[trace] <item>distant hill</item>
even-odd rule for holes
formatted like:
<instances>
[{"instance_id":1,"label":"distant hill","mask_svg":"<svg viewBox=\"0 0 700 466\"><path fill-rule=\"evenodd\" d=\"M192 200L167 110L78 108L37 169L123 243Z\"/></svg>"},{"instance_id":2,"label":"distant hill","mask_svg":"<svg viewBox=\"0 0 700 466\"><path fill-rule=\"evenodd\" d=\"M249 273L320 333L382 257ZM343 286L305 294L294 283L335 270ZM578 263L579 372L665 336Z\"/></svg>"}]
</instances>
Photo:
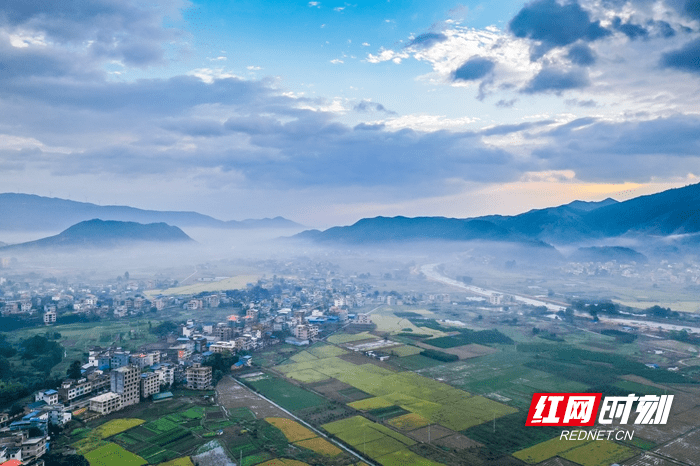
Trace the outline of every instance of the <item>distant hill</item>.
<instances>
[{"instance_id":1,"label":"distant hill","mask_svg":"<svg viewBox=\"0 0 700 466\"><path fill-rule=\"evenodd\" d=\"M188 227L200 227L241 229L264 228L304 228L300 225L282 217L236 221L223 221L195 212L144 210L126 206L104 206L55 198L50 198L34 195L14 193L0 194L0 211L2 215L0 222L0 231L38 231L63 230L79 222L96 218L107 220L144 223L165 223L183 228Z\"/></svg>"},{"instance_id":2,"label":"distant hill","mask_svg":"<svg viewBox=\"0 0 700 466\"><path fill-rule=\"evenodd\" d=\"M143 242L159 243L192 242L192 239L177 227L162 223L142 224L133 222L107 221L95 219L76 224L57 235L29 242L1 247L0 251L76 247L88 247L88 248L121 246Z\"/></svg>"},{"instance_id":3,"label":"distant hill","mask_svg":"<svg viewBox=\"0 0 700 466\"><path fill-rule=\"evenodd\" d=\"M497 215L482 217L481 218L507 229L524 235L528 237L555 242L569 242L579 240L595 234L595 227L588 224L586 217L589 212L611 205L620 204L616 200L610 198L597 202L574 201L568 204L556 207L532 210L525 213L513 216L503 216Z\"/></svg>"},{"instance_id":4,"label":"distant hill","mask_svg":"<svg viewBox=\"0 0 700 466\"><path fill-rule=\"evenodd\" d=\"M404 217L363 219L350 226L334 227L324 231L310 230L295 236L319 242L337 242L352 243L421 240L488 240L537 244L570 244L595 239L617 237L622 235L640 237L679 235L700 232L700 183L620 202L609 198L599 202L576 201L562 206L534 210L514 216L504 216L496 215L463 219L436 217L408 218Z\"/></svg>"},{"instance_id":5,"label":"distant hill","mask_svg":"<svg viewBox=\"0 0 700 466\"><path fill-rule=\"evenodd\" d=\"M646 263L649 259L644 255L630 248L617 246L604 246L602 247L583 247L574 252L569 258L569 260L579 262L604 262L615 261L619 263L628 263L632 262L641 263Z\"/></svg>"},{"instance_id":6,"label":"distant hill","mask_svg":"<svg viewBox=\"0 0 700 466\"><path fill-rule=\"evenodd\" d=\"M543 242L530 239L501 227L491 222L479 219L459 219L440 217L427 217L409 218L400 216L398 217L379 217L363 219L350 226L334 227L324 231L310 230L297 234L297 238L308 239L318 242L367 243L418 241L434 240L453 241L462 241L481 240L526 243L533 246L550 247Z\"/></svg>"}]
</instances>

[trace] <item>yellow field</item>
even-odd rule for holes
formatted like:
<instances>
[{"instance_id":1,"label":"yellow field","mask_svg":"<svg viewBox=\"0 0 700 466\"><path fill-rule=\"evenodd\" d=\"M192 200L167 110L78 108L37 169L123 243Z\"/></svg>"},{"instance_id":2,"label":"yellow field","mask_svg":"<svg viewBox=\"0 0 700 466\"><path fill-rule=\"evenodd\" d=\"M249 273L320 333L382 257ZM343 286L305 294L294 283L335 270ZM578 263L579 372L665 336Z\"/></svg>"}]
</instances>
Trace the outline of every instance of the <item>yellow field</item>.
<instances>
[{"instance_id":1,"label":"yellow field","mask_svg":"<svg viewBox=\"0 0 700 466\"><path fill-rule=\"evenodd\" d=\"M430 421L419 415L415 413L410 413L394 418L388 421L388 424L400 430L404 431L408 431L423 427L431 423Z\"/></svg>"},{"instance_id":2,"label":"yellow field","mask_svg":"<svg viewBox=\"0 0 700 466\"><path fill-rule=\"evenodd\" d=\"M259 463L257 466L309 466L307 463L296 460L284 458L275 458L277 459L270 460L263 463Z\"/></svg>"},{"instance_id":3,"label":"yellow field","mask_svg":"<svg viewBox=\"0 0 700 466\"><path fill-rule=\"evenodd\" d=\"M264 419L266 421L283 432L289 442L293 443L301 440L310 439L316 437L315 433L305 427L304 427L295 421L289 419L276 417L268 417Z\"/></svg>"},{"instance_id":4,"label":"yellow field","mask_svg":"<svg viewBox=\"0 0 700 466\"><path fill-rule=\"evenodd\" d=\"M555 456L559 456L585 466L605 466L622 461L635 455L636 451L628 447L620 445L608 440L591 441L583 440L561 440L557 437L517 452L512 455L530 464L538 463Z\"/></svg>"},{"instance_id":5,"label":"yellow field","mask_svg":"<svg viewBox=\"0 0 700 466\"><path fill-rule=\"evenodd\" d=\"M210 292L221 291L245 288L248 283L256 283L260 277L259 275L240 275L216 282L196 282L195 284L171 288L164 290L148 290L143 293L150 298L159 294L174 295L182 295L195 294L203 292Z\"/></svg>"},{"instance_id":6,"label":"yellow field","mask_svg":"<svg viewBox=\"0 0 700 466\"><path fill-rule=\"evenodd\" d=\"M125 431L144 423L146 421L135 418L125 418L123 419L116 419L108 422L96 428L94 431L101 439L104 439Z\"/></svg>"},{"instance_id":7,"label":"yellow field","mask_svg":"<svg viewBox=\"0 0 700 466\"><path fill-rule=\"evenodd\" d=\"M362 410L364 411L382 408L392 406L394 405L393 401L387 400L381 397L374 397L350 403L348 405L358 410Z\"/></svg>"},{"instance_id":8,"label":"yellow field","mask_svg":"<svg viewBox=\"0 0 700 466\"><path fill-rule=\"evenodd\" d=\"M190 458L191 457L182 457L167 462L161 463L157 466L194 466Z\"/></svg>"},{"instance_id":9,"label":"yellow field","mask_svg":"<svg viewBox=\"0 0 700 466\"><path fill-rule=\"evenodd\" d=\"M309 439L296 442L295 445L303 447L321 454L327 456L336 456L342 453L341 449L322 438L317 437L315 438Z\"/></svg>"}]
</instances>

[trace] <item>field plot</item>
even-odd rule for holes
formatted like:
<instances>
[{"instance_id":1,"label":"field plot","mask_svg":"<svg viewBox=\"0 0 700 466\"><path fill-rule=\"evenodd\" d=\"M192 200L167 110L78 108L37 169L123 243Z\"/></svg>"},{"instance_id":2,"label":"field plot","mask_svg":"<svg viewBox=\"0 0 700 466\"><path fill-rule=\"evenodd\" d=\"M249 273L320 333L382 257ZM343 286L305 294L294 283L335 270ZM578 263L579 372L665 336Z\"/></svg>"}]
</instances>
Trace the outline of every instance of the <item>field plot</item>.
<instances>
[{"instance_id":1,"label":"field plot","mask_svg":"<svg viewBox=\"0 0 700 466\"><path fill-rule=\"evenodd\" d=\"M376 339L380 338L366 332L356 333L358 334L338 333L327 338L328 342L335 344L341 344L365 340Z\"/></svg>"},{"instance_id":2,"label":"field plot","mask_svg":"<svg viewBox=\"0 0 700 466\"><path fill-rule=\"evenodd\" d=\"M638 453L629 447L623 446L607 440L595 441L561 440L557 437L547 441L512 454L517 458L531 464L537 463L556 456L561 457L584 466L608 466L634 456Z\"/></svg>"},{"instance_id":3,"label":"field plot","mask_svg":"<svg viewBox=\"0 0 700 466\"><path fill-rule=\"evenodd\" d=\"M112 420L96 428L94 431L100 438L104 439L120 433L142 424L146 421L133 418L126 418L124 419L118 419Z\"/></svg>"},{"instance_id":4,"label":"field plot","mask_svg":"<svg viewBox=\"0 0 700 466\"><path fill-rule=\"evenodd\" d=\"M396 373L373 364L355 364L336 357L331 357L299 363L279 366L274 368L292 378L303 378L299 371L312 370L341 381L375 397L352 403L351 406L357 409L366 410L397 406L426 418L431 422L440 424L456 431L463 430L491 419L513 413L516 409L479 396L475 396L447 385L411 372ZM268 381L267 386L263 387L264 380L250 381L254 387L288 409L296 409L283 404L284 397L294 397L293 391L301 389L285 382L272 385Z\"/></svg>"},{"instance_id":5,"label":"field plot","mask_svg":"<svg viewBox=\"0 0 700 466\"><path fill-rule=\"evenodd\" d=\"M396 417L388 421L388 424L400 430L404 431L408 431L412 430L428 425L430 422L423 417L417 414L413 413L409 413L401 416Z\"/></svg>"},{"instance_id":6,"label":"field plot","mask_svg":"<svg viewBox=\"0 0 700 466\"><path fill-rule=\"evenodd\" d=\"M147 464L147 460L128 451L116 444L112 443L107 443L107 444L89 452L84 455L90 464L92 466L141 466Z\"/></svg>"},{"instance_id":7,"label":"field plot","mask_svg":"<svg viewBox=\"0 0 700 466\"><path fill-rule=\"evenodd\" d=\"M387 466L405 466L409 465L438 466L438 464L411 452L407 447L415 444L415 441L384 426L373 422L361 416L353 417L323 425L323 428L353 447L358 451L370 457L381 464Z\"/></svg>"},{"instance_id":8,"label":"field plot","mask_svg":"<svg viewBox=\"0 0 700 466\"><path fill-rule=\"evenodd\" d=\"M191 457L182 457L167 462L161 463L157 466L194 466L190 458Z\"/></svg>"},{"instance_id":9,"label":"field plot","mask_svg":"<svg viewBox=\"0 0 700 466\"><path fill-rule=\"evenodd\" d=\"M670 442L654 450L653 453L659 454L672 459L694 465L700 464L700 431L694 431Z\"/></svg>"},{"instance_id":10,"label":"field plot","mask_svg":"<svg viewBox=\"0 0 700 466\"><path fill-rule=\"evenodd\" d=\"M315 433L291 419L274 417L265 418L266 421L280 430L284 434L288 441L292 443L316 437Z\"/></svg>"},{"instance_id":11,"label":"field plot","mask_svg":"<svg viewBox=\"0 0 700 466\"><path fill-rule=\"evenodd\" d=\"M224 377L216 386L218 403L226 409L230 413L237 409L246 409L253 413L257 419L262 419L266 417L287 417L286 413L262 398L246 387L239 384L229 377Z\"/></svg>"},{"instance_id":12,"label":"field plot","mask_svg":"<svg viewBox=\"0 0 700 466\"><path fill-rule=\"evenodd\" d=\"M372 313L372 322L377 325L377 332L403 333L408 331L405 329L411 329L410 332L417 334L431 335L431 337L440 337L448 335L444 332L426 327L420 327L413 324L408 319L395 316L393 313L388 315Z\"/></svg>"},{"instance_id":13,"label":"field plot","mask_svg":"<svg viewBox=\"0 0 700 466\"><path fill-rule=\"evenodd\" d=\"M247 380L245 381L262 394L283 407L291 411L296 411L311 407L321 406L328 402L317 395L290 383L283 379L269 375Z\"/></svg>"},{"instance_id":14,"label":"field plot","mask_svg":"<svg viewBox=\"0 0 700 466\"><path fill-rule=\"evenodd\" d=\"M469 359L495 353L498 351L493 348L475 343L471 344L443 348L439 348L431 345L425 342L417 342L416 344L422 348L436 350L455 355L462 359Z\"/></svg>"},{"instance_id":15,"label":"field plot","mask_svg":"<svg viewBox=\"0 0 700 466\"><path fill-rule=\"evenodd\" d=\"M279 458L271 460L259 464L258 466L310 466L306 463L301 461L291 459L283 458Z\"/></svg>"},{"instance_id":16,"label":"field plot","mask_svg":"<svg viewBox=\"0 0 700 466\"><path fill-rule=\"evenodd\" d=\"M245 288L248 283L256 283L260 277L257 275L240 275L214 282L201 282L189 285L161 290L148 290L143 293L150 297L160 294L171 295L187 295L205 292L209 292L231 290Z\"/></svg>"},{"instance_id":17,"label":"field plot","mask_svg":"<svg viewBox=\"0 0 700 466\"><path fill-rule=\"evenodd\" d=\"M325 456L331 456L331 457L339 455L343 453L341 449L324 439L319 437L315 437L315 438L299 441L295 443L295 445L308 449Z\"/></svg>"},{"instance_id":18,"label":"field plot","mask_svg":"<svg viewBox=\"0 0 700 466\"><path fill-rule=\"evenodd\" d=\"M412 356L420 353L423 350L420 348L415 346L405 345L393 347L388 350L389 354L391 354L400 357Z\"/></svg>"},{"instance_id":19,"label":"field plot","mask_svg":"<svg viewBox=\"0 0 700 466\"><path fill-rule=\"evenodd\" d=\"M526 367L522 365L530 360L521 353L515 353L511 351L503 351L471 360L463 361L432 368L421 369L417 372L433 378L438 378L451 385L473 393L487 395L496 394L512 400L511 404L522 409L528 409L534 392L574 393L587 391L588 386L581 383L570 381L549 373Z\"/></svg>"},{"instance_id":20,"label":"field plot","mask_svg":"<svg viewBox=\"0 0 700 466\"><path fill-rule=\"evenodd\" d=\"M321 345L315 344L306 351L315 357L320 359L339 356L347 353L347 351L332 345L321 344Z\"/></svg>"}]
</instances>

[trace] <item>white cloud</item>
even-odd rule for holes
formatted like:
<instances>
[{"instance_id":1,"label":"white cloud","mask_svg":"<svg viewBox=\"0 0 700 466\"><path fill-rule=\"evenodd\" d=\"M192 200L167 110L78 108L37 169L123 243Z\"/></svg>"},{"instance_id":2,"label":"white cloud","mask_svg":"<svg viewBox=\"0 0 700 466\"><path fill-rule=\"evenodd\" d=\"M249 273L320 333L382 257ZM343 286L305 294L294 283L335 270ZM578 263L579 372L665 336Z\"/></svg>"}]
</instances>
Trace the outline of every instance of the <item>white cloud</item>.
<instances>
[{"instance_id":1,"label":"white cloud","mask_svg":"<svg viewBox=\"0 0 700 466\"><path fill-rule=\"evenodd\" d=\"M330 61L330 63L335 64L342 64L345 62L342 60L338 59L334 59Z\"/></svg>"},{"instance_id":2,"label":"white cloud","mask_svg":"<svg viewBox=\"0 0 700 466\"><path fill-rule=\"evenodd\" d=\"M308 6L311 7L315 7L320 8L320 2L316 1L310 1L309 3L308 1Z\"/></svg>"},{"instance_id":3,"label":"white cloud","mask_svg":"<svg viewBox=\"0 0 700 466\"><path fill-rule=\"evenodd\" d=\"M213 83L216 79L233 78L238 78L238 76L230 72L226 71L222 68L215 69L211 68L200 68L192 70L188 73L189 75L196 76L204 82L209 84Z\"/></svg>"}]
</instances>

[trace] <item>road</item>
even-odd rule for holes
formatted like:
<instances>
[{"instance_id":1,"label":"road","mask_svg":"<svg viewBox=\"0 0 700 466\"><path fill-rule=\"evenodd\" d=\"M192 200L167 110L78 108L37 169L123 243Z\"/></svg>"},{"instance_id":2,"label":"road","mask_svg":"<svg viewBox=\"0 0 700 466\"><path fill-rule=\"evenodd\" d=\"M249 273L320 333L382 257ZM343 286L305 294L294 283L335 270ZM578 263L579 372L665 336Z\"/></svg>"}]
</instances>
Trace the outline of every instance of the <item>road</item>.
<instances>
[{"instance_id":1,"label":"road","mask_svg":"<svg viewBox=\"0 0 700 466\"><path fill-rule=\"evenodd\" d=\"M565 306L557 304L531 297L522 295L518 295L510 292L504 292L465 284L452 279L441 274L434 269L439 264L429 264L421 266L421 271L427 278L447 284L456 287L464 289L470 292L487 298L499 294L512 296L515 301L525 304L536 306L545 306L549 311L556 312L566 310Z\"/></svg>"}]
</instances>

